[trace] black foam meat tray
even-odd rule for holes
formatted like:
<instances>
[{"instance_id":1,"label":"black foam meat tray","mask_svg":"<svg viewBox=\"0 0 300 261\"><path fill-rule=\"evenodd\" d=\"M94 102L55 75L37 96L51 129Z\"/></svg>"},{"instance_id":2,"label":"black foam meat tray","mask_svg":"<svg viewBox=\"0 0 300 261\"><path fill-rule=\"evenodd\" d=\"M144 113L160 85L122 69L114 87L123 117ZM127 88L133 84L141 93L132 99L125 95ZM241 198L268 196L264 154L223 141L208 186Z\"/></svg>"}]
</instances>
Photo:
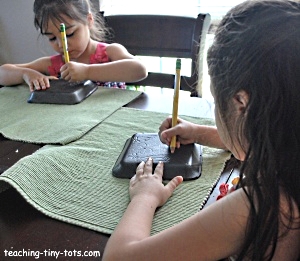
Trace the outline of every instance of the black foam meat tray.
<instances>
[{"instance_id":1,"label":"black foam meat tray","mask_svg":"<svg viewBox=\"0 0 300 261\"><path fill-rule=\"evenodd\" d=\"M68 104L70 105L79 103L89 96L95 91L97 90L98 86L90 80L82 82L70 82L61 79L57 80L50 80L50 88L43 90L36 90L31 93L27 103L33 103L54 104Z\"/></svg>"},{"instance_id":2,"label":"black foam meat tray","mask_svg":"<svg viewBox=\"0 0 300 261\"><path fill-rule=\"evenodd\" d=\"M113 176L120 178L130 178L135 174L137 166L142 161L146 161L150 156L153 160L153 170L159 161L164 162L164 171L163 180L169 180L178 175L182 176L184 180L189 180L199 178L201 174L202 166L202 146L198 144L181 145L179 149L175 149L175 153L171 153L169 146L161 142L157 133L136 133L130 138L128 138L112 170Z\"/></svg>"}]
</instances>

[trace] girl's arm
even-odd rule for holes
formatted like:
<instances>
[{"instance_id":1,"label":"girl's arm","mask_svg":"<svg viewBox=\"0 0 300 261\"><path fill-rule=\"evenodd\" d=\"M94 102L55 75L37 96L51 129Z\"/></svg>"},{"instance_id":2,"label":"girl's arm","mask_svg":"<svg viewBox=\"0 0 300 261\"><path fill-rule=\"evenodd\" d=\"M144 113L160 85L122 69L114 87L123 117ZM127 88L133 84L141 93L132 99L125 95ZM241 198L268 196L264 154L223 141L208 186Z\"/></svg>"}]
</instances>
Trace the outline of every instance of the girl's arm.
<instances>
[{"instance_id":1,"label":"girl's arm","mask_svg":"<svg viewBox=\"0 0 300 261\"><path fill-rule=\"evenodd\" d=\"M178 224L155 235L150 236L150 231L153 218L156 208L164 203L174 190L182 181L182 177L176 177L165 186L161 182L163 168L162 164L158 164L152 175L152 161L148 160L146 163L142 163L138 166L136 174L131 180L130 191L131 197L131 201L121 220L107 243L104 253L103 260L128 260L132 261L137 260L141 260L145 261L150 260L216 260L228 257L238 252L243 242L249 212L247 199L242 189L237 190L206 208L189 218ZM164 211L163 208L159 211Z\"/></svg>"},{"instance_id":2,"label":"girl's arm","mask_svg":"<svg viewBox=\"0 0 300 261\"><path fill-rule=\"evenodd\" d=\"M61 76L66 80L75 81L79 81L88 80L105 82L109 81L120 82L135 82L143 79L147 76L147 72L146 68L142 62L127 51L126 48L119 44L109 44L106 49L107 54L111 62L99 64L87 64L71 62L62 66L61 71Z\"/></svg>"},{"instance_id":3,"label":"girl's arm","mask_svg":"<svg viewBox=\"0 0 300 261\"><path fill-rule=\"evenodd\" d=\"M48 72L48 67L51 63L49 57L44 57L34 61L30 63L24 64L5 64L0 67L0 84L8 86L21 84L23 83L27 83L31 91L35 89L44 89L50 87L49 80L56 77L47 76Z\"/></svg>"}]
</instances>

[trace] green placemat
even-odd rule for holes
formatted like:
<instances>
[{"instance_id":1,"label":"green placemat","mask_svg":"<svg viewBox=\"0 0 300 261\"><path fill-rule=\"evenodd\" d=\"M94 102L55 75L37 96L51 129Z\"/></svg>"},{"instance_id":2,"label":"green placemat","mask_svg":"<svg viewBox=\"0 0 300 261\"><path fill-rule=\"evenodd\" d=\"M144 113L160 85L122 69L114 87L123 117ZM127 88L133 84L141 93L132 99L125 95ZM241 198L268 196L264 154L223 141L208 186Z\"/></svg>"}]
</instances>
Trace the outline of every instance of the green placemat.
<instances>
[{"instance_id":1,"label":"green placemat","mask_svg":"<svg viewBox=\"0 0 300 261\"><path fill-rule=\"evenodd\" d=\"M13 140L24 141L32 143L53 144L59 143L64 144L77 140L87 132L119 108L131 101L141 94L141 92L112 88L105 88L99 87L97 91L80 103L73 105L41 104L32 104L26 103L30 95L28 86L21 85L16 87L6 87L0 88L0 108L1 112L0 129L0 133L4 136Z\"/></svg>"},{"instance_id":2,"label":"green placemat","mask_svg":"<svg viewBox=\"0 0 300 261\"><path fill-rule=\"evenodd\" d=\"M128 188L129 180L114 178L111 173L112 168L120 153L127 139L137 132L157 132L161 122L168 115L125 108L121 108L82 138L65 146L46 146L32 155L22 159L0 176L0 185L0 189L8 183L16 189L33 206L48 216L100 232L111 233L119 221L129 201ZM198 211L206 200L219 177L225 162L229 158L230 154L222 150L203 147L203 164L202 175L198 180L187 181L180 185L168 202L156 212L152 232L154 234L175 224L192 215ZM210 119L185 118L197 123L206 124L214 124Z\"/></svg>"}]
</instances>

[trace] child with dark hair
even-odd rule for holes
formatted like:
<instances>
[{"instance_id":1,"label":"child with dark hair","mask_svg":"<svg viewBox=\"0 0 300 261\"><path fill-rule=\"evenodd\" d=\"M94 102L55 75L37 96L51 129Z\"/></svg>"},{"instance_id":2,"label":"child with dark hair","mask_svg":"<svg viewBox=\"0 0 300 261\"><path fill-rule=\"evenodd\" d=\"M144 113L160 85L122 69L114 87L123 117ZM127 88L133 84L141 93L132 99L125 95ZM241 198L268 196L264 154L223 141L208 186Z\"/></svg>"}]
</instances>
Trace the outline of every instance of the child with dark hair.
<instances>
[{"instance_id":1,"label":"child with dark hair","mask_svg":"<svg viewBox=\"0 0 300 261\"><path fill-rule=\"evenodd\" d=\"M208 66L211 79L211 91L215 100L215 116L217 128L197 125L180 119L178 125L172 128L169 117L162 123L159 134L162 141L169 144L172 136L177 134L178 142L177 147L185 143L198 142L202 144L230 150L235 157L241 161L239 188L182 222L150 237L151 225L156 208L164 204L183 180L179 175L166 185L162 185L163 163L159 163L153 172L153 163L151 158L137 166L136 174L131 180L129 189L131 201L121 220L109 240L102 260L185 260L218 260L230 257L230 260L275 260L293 261L300 260L300 101L300 2L291 0L249 0L238 5L229 11L218 26L213 44L208 51Z\"/></svg>"},{"instance_id":2,"label":"child with dark hair","mask_svg":"<svg viewBox=\"0 0 300 261\"><path fill-rule=\"evenodd\" d=\"M115 43L110 44L104 43L107 32L103 18L94 11L89 0L35 0L33 9L35 17L34 24L41 34L47 37L51 46L58 54L50 57L43 57L29 63L23 64L5 64L0 67L0 85L16 85L24 82L27 83L31 91L45 89L50 87L49 79L58 79L59 77L68 81L80 81L91 80L97 82L132 82L141 80L147 76L147 72L145 66L136 58L127 51L125 47L119 44ZM70 62L65 63L64 58L60 27L61 22L65 24Z\"/></svg>"}]
</instances>

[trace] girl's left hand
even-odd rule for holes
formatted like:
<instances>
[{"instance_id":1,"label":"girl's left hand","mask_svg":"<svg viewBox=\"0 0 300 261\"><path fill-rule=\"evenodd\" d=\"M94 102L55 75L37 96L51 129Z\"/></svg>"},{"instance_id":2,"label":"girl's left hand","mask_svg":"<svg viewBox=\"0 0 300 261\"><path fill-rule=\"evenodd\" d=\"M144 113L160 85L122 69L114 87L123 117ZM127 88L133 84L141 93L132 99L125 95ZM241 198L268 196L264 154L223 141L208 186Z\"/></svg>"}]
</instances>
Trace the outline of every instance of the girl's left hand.
<instances>
[{"instance_id":1,"label":"girl's left hand","mask_svg":"<svg viewBox=\"0 0 300 261\"><path fill-rule=\"evenodd\" d=\"M60 70L61 76L62 79L73 82L79 81L83 81L87 80L87 65L82 63L72 62L68 62L62 66Z\"/></svg>"},{"instance_id":2,"label":"girl's left hand","mask_svg":"<svg viewBox=\"0 0 300 261\"><path fill-rule=\"evenodd\" d=\"M158 207L164 205L169 198L172 194L175 189L181 184L183 180L182 176L176 176L166 185L162 184L163 168L163 163L159 162L155 169L152 175L153 161L150 157L146 162L141 162L138 166L136 170L136 175L133 176L130 181L130 187L129 189L131 201L136 197L144 197L146 201L147 199L152 201L156 205L152 207Z\"/></svg>"}]
</instances>

